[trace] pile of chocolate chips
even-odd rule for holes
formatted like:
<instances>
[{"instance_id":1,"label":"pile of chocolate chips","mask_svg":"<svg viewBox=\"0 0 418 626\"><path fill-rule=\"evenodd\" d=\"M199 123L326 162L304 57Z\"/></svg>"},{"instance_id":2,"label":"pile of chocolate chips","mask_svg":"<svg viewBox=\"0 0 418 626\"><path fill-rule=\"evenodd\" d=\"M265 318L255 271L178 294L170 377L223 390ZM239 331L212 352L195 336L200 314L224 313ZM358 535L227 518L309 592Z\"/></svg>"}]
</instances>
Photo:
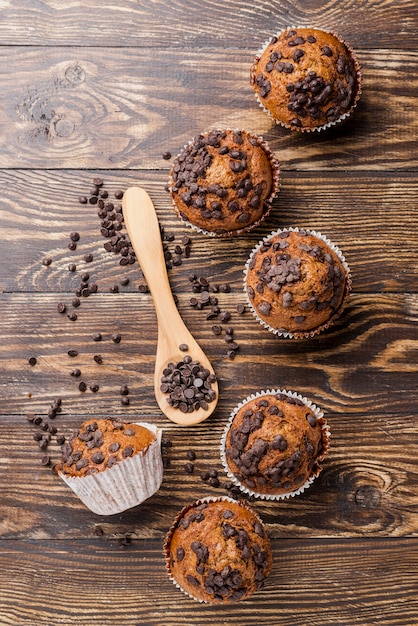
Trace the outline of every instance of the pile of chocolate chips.
<instances>
[{"instance_id":1,"label":"pile of chocolate chips","mask_svg":"<svg viewBox=\"0 0 418 626\"><path fill-rule=\"evenodd\" d=\"M41 417L37 416L33 413L28 413L26 417L28 422L38 428L32 438L38 443L40 450L44 452L43 456L41 458L41 464L45 466L51 466L51 456L46 452L52 440L52 436L56 436L56 441L58 445L64 444L65 440L64 435L58 434L58 430L56 426L47 421L56 419L57 414L62 411L62 402L61 398L55 398L48 409L48 420L45 420Z\"/></svg>"},{"instance_id":2,"label":"pile of chocolate chips","mask_svg":"<svg viewBox=\"0 0 418 626\"><path fill-rule=\"evenodd\" d=\"M213 320L217 319L224 323L228 323L231 319L231 313L226 310L222 310L219 304L219 300L217 296L212 294L225 293L229 293L231 290L230 284L226 283L220 285L216 284L210 284L207 278L195 274L191 274L188 279L192 284L192 292L197 295L191 297L189 301L191 307L198 310L209 309L209 311L206 315L206 320ZM219 336L225 331L224 339L228 346L226 354L231 360L234 359L239 348L239 344L236 343L233 336L234 332L233 327L229 325L224 328L219 324L212 324L212 331L215 335ZM242 304L238 304L236 310L239 315L245 314L245 306Z\"/></svg>"},{"instance_id":3,"label":"pile of chocolate chips","mask_svg":"<svg viewBox=\"0 0 418 626\"><path fill-rule=\"evenodd\" d=\"M186 355L183 360L176 363L169 363L163 371L160 388L163 393L168 394L167 401L170 406L177 408L184 413L190 413L201 408L207 410L209 403L215 400L217 394L212 387L212 383L216 382L216 377L207 369L202 367L199 361L193 360L190 355Z\"/></svg>"}]
</instances>

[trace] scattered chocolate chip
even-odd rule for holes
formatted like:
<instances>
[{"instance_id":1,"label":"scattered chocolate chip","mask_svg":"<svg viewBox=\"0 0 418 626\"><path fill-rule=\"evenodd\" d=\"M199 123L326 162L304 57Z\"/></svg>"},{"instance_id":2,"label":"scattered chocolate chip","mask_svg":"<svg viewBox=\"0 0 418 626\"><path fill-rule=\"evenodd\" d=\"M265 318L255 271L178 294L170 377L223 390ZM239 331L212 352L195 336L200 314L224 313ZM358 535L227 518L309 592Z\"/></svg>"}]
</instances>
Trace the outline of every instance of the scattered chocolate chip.
<instances>
[{"instance_id":1,"label":"scattered chocolate chip","mask_svg":"<svg viewBox=\"0 0 418 626\"><path fill-rule=\"evenodd\" d=\"M78 351L74 349L71 349L67 351L68 356L69 356L73 358L78 356Z\"/></svg>"},{"instance_id":2,"label":"scattered chocolate chip","mask_svg":"<svg viewBox=\"0 0 418 626\"><path fill-rule=\"evenodd\" d=\"M92 337L95 342L98 342L102 340L102 336L101 333L97 332L95 332Z\"/></svg>"},{"instance_id":3,"label":"scattered chocolate chip","mask_svg":"<svg viewBox=\"0 0 418 626\"><path fill-rule=\"evenodd\" d=\"M170 160L172 156L171 152L167 151L166 151L162 154L162 158L165 160Z\"/></svg>"},{"instance_id":4,"label":"scattered chocolate chip","mask_svg":"<svg viewBox=\"0 0 418 626\"><path fill-rule=\"evenodd\" d=\"M97 364L101 364L103 363L103 359L101 355L94 355L93 360L94 358L94 360Z\"/></svg>"},{"instance_id":5,"label":"scattered chocolate chip","mask_svg":"<svg viewBox=\"0 0 418 626\"><path fill-rule=\"evenodd\" d=\"M93 384L89 386L90 390L94 393L97 393L99 390L99 385L96 383Z\"/></svg>"},{"instance_id":6,"label":"scattered chocolate chip","mask_svg":"<svg viewBox=\"0 0 418 626\"><path fill-rule=\"evenodd\" d=\"M64 303L60 303L57 305L57 309L58 313L62 314L66 312L66 305Z\"/></svg>"},{"instance_id":7,"label":"scattered chocolate chip","mask_svg":"<svg viewBox=\"0 0 418 626\"><path fill-rule=\"evenodd\" d=\"M81 381L78 386L78 387L81 392L85 392L87 390L87 386L85 382Z\"/></svg>"},{"instance_id":8,"label":"scattered chocolate chip","mask_svg":"<svg viewBox=\"0 0 418 626\"><path fill-rule=\"evenodd\" d=\"M34 366L37 364L37 360L36 357L33 356L28 359L28 361L29 365Z\"/></svg>"},{"instance_id":9,"label":"scattered chocolate chip","mask_svg":"<svg viewBox=\"0 0 418 626\"><path fill-rule=\"evenodd\" d=\"M120 343L121 339L121 334L119 333L113 333L111 338L114 343Z\"/></svg>"}]
</instances>

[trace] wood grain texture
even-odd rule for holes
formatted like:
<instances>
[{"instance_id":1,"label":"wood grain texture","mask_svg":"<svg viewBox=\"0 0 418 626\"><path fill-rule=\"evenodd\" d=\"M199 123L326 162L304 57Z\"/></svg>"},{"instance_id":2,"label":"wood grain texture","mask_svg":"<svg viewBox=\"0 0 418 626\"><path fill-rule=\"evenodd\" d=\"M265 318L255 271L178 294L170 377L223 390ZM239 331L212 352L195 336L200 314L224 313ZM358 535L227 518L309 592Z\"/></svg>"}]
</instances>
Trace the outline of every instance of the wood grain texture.
<instances>
[{"instance_id":1,"label":"wood grain texture","mask_svg":"<svg viewBox=\"0 0 418 626\"><path fill-rule=\"evenodd\" d=\"M418 4L413 0L256 0L247 4L236 0L113 0L74 2L58 0L0 0L0 224L2 233L0 259L0 626L300 626L415 626L418 622L418 472L416 463L418 343L418 314L417 55ZM322 473L304 494L279 503L252 501L272 538L274 566L265 588L246 602L223 607L200 605L180 593L167 578L162 557L163 538L180 508L199 497L229 494L219 454L219 442L232 409L251 392L271 388L295 389L323 409L333 435ZM79 204L78 195L89 194L94 176L101 176L110 194L134 184L143 185L150 194L165 232L173 232L172 250L186 232L191 238L191 255L168 273L181 315L210 358L220 381L220 401L211 419L197 426L182 428L164 419L152 392L157 327L151 297L137 290L144 282L138 263L122 268L117 255L105 251L96 206ZM265 138L282 166L281 190L266 221L248 236L219 242L189 230L175 217L165 187L172 162L161 158L167 149L174 155L201 130L240 126ZM240 316L235 307L244 301L241 272L253 246L273 229L295 226L318 230L341 248L352 271L353 291L343 316L326 332L308 341L279 340L262 328L248 310ZM50 403L61 396L63 410L51 421L67 438L86 419L108 415L157 423L173 444L162 451L167 463L161 490L140 506L108 518L91 513L41 459L44 453L33 438L38 429L26 419L29 411L46 421ZM349 122L313 137L281 130L258 106L249 83L249 68L256 52L279 28L295 24L310 24L339 33L355 48L363 69L363 95ZM224 336L215 336L205 312L190 308L191 273L195 272L232 289L218 294L221 309L230 311L238 353L234 360L227 359ZM99 289L74 310L71 301L86 270ZM220 487L214 488L199 477L207 468L219 471ZM60 301L79 315L75 323L56 311ZM130 406L121 406L120 385L128 383ZM197 453L192 475L184 471L190 449ZM53 436L47 452L56 463L60 447ZM81 233L76 252L68 249L71 231ZM117 345L110 337L116 330L123 337ZM69 375L76 366L82 370L80 379ZM87 392L79 392L78 380L87 382ZM93 332L102 332L102 342L93 341ZM92 358L101 353L101 366ZM68 349L80 352L71 359Z\"/></svg>"},{"instance_id":2,"label":"wood grain texture","mask_svg":"<svg viewBox=\"0 0 418 626\"><path fill-rule=\"evenodd\" d=\"M215 283L229 282L237 293L241 290L243 268L250 252L260 239L275 229L296 226L317 230L330 238L343 252L353 274L353 290L357 293L395 293L416 292L418 267L414 261L418 244L418 180L415 173L363 172L283 172L281 189L268 218L262 225L244 237L227 240L215 240L187 229L175 215L165 188L169 171L161 169L156 171L78 171L0 170L3 262L0 266L0 291L21 292L67 292L78 286L81 271L88 269L103 292L126 276L131 279L126 291L133 291L141 281L137 264L124 268L119 265L119 256L105 251L96 206L79 204L78 196L90 192L93 176L102 176L111 196L118 190L136 184L144 185L153 199L162 227L175 235L177 244L186 232L192 239L190 256L181 267L174 267L169 274L173 290L178 293L190 291L189 273L197 271ZM80 232L80 241L75 253L67 249L70 232ZM88 265L82 259L87 252L93 252L94 262ZM72 261L78 266L77 274L71 274L67 268ZM41 264L46 256L53 260L48 268Z\"/></svg>"},{"instance_id":3,"label":"wood grain texture","mask_svg":"<svg viewBox=\"0 0 418 626\"><path fill-rule=\"evenodd\" d=\"M156 412L139 418L160 426L173 445L163 454L171 462L165 470L163 483L160 491L141 505L116 516L98 516L88 510L52 470L41 465L42 453L33 439L36 427L27 423L24 416L1 416L0 439L9 443L3 453L0 466L0 492L2 504L0 535L1 539L89 539L98 525L108 538L127 535L140 539L163 538L180 508L200 497L231 495L226 487L227 479L220 460L219 443L229 415L224 410L204 424L192 427L177 427ZM414 437L418 424L415 414L379 413L370 417L326 412L326 416L332 434L331 447L322 472L306 492L289 500L278 502L253 501L252 505L262 517L271 538L348 537L418 537L418 501L415 486L418 481L418 472L414 459ZM86 416L68 410L69 402L64 401L64 411L54 421L59 433L68 435L77 430ZM200 473L215 468L219 474L220 485L217 489L201 480ZM197 454L193 474L186 473L187 453L191 449ZM60 459L59 447L53 439L48 450L54 464ZM124 418L137 420L139 416L131 411Z\"/></svg>"},{"instance_id":4,"label":"wood grain texture","mask_svg":"<svg viewBox=\"0 0 418 626\"><path fill-rule=\"evenodd\" d=\"M236 358L231 362L226 355L227 346L223 336L215 337L212 331L212 323L202 318L201 312L192 309L181 299L180 311L187 325L209 357L219 378L222 391L217 411L231 410L240 399L261 388L288 386L298 391L307 389L318 403L328 409L351 413L384 411L388 405L395 411L412 411L416 401L416 332L417 296L374 296L367 297L352 296L346 311L335 326L312 340L302 341L278 339L262 327L248 312L245 316L233 315L229 324L233 326L235 338L240 347ZM123 296L105 295L91 296L78 310L78 320L74 323L56 312L57 298L43 294L31 295L1 295L2 313L1 330L5 343L3 350L4 367L0 373L0 380L5 386L2 396L3 413L35 410L46 413L46 405L58 394L68 401L72 411L84 412L86 403L93 402L92 411L122 411L118 390L123 383L131 384L135 399L135 411L146 412L153 411L156 405L152 390L156 341L155 315L150 296L135 294ZM91 397L78 391L79 380L100 385L100 392ZM223 309L233 311L236 305L243 300L230 295ZM76 366L82 370L82 377L78 380L69 375ZM115 331L123 337L118 345L110 338ZM93 355L100 353L104 363L100 366L93 361ZM103 339L99 344L92 339L95 332L101 332ZM39 361L33 368L27 362L33 355ZM69 357L67 353L72 348L79 352L76 358Z\"/></svg>"},{"instance_id":5,"label":"wood grain texture","mask_svg":"<svg viewBox=\"0 0 418 626\"><path fill-rule=\"evenodd\" d=\"M355 112L346 123L312 137L290 132L276 125L258 105L249 82L249 70L255 52L227 49L206 51L201 49L182 50L123 48L16 48L0 46L0 77L3 87L0 97L0 136L4 137L0 154L0 167L9 168L84 168L161 168L163 152L168 149L175 153L196 134L214 128L242 128L265 137L286 169L311 170L331 170L411 169L417 166L414 143L418 122L415 94L417 90L417 52L401 50L358 50L364 76L364 94ZM7 70L12 60L14 69L12 74Z\"/></svg>"},{"instance_id":6,"label":"wood grain texture","mask_svg":"<svg viewBox=\"0 0 418 626\"><path fill-rule=\"evenodd\" d=\"M226 4L219 0L190 0L186 2L165 0L151 2L128 0L115 4L112 0L86 0L81 4L50 0L38 3L33 0L20 0L18 7L11 0L1 0L2 20L0 24L0 42L4 45L23 45L100 46L157 48L179 46L190 48L215 47L256 48L278 30L292 25L307 24L338 32L356 46L414 49L414 39L418 17L417 4L412 0L398 0L395 5L388 0L351 0L343 4L337 0L272 0L268 2L257 0L248 5L236 0L231 0Z\"/></svg>"},{"instance_id":7,"label":"wood grain texture","mask_svg":"<svg viewBox=\"0 0 418 626\"><path fill-rule=\"evenodd\" d=\"M265 587L240 605L224 606L201 605L191 600L174 587L165 574L160 541L135 541L123 552L114 541L103 538L83 542L63 541L58 542L42 541L3 542L0 558L0 612L4 626L69 626L74 623L80 626L158 626L240 624L248 626L300 626L308 624L315 626L410 626L418 621L416 589L418 578L417 540L386 541L382 540L331 541L310 539L302 541L273 541L274 566Z\"/></svg>"}]
</instances>

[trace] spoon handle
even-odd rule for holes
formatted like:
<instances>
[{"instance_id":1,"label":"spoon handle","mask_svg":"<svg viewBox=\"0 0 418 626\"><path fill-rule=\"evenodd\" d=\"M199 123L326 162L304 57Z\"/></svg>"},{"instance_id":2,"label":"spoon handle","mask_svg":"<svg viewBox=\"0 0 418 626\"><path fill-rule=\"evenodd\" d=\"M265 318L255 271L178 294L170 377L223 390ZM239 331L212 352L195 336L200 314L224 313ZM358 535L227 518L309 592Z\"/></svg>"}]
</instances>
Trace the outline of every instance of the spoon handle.
<instances>
[{"instance_id":1,"label":"spoon handle","mask_svg":"<svg viewBox=\"0 0 418 626\"><path fill-rule=\"evenodd\" d=\"M167 274L158 219L151 198L143 188L137 187L129 187L123 196L123 217L135 252L153 298L159 325L164 328L168 319L178 316L178 311L173 298Z\"/></svg>"}]
</instances>

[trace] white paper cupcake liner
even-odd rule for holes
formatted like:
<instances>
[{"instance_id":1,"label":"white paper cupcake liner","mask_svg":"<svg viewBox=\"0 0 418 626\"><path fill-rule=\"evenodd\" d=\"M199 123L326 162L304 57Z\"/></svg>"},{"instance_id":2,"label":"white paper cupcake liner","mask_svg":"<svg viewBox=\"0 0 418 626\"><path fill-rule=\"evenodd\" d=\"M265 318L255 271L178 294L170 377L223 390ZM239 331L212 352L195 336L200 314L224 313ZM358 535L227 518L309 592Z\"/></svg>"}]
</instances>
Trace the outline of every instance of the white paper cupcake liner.
<instances>
[{"instance_id":1,"label":"white paper cupcake liner","mask_svg":"<svg viewBox=\"0 0 418 626\"><path fill-rule=\"evenodd\" d=\"M171 539L177 527L178 523L187 511L202 504L214 502L228 502L239 505L251 512L264 529L264 523L260 517L248 503L244 500L237 501L230 497L225 496L213 497L207 497L197 500L190 504L183 507L176 517L166 536L163 546L163 553L165 560L166 571L170 580L174 585L178 589L187 596L193 600L197 601L202 604L213 604L206 600L193 596L178 583L171 573L170 560L170 547Z\"/></svg>"},{"instance_id":2,"label":"white paper cupcake liner","mask_svg":"<svg viewBox=\"0 0 418 626\"><path fill-rule=\"evenodd\" d=\"M205 230L186 219L182 216L171 194L172 190L172 177L170 173L168 189L170 193L172 204L177 215L184 225L201 234L216 238L230 238L241 235L252 230L265 220L271 210L273 201L278 195L280 188L280 179L281 169L278 161L272 151L268 143L264 140L262 136L251 133L242 129L233 129L227 128L219 130L245 132L250 136L256 139L261 147L263 148L269 158L272 168L272 188L268 197L264 202L265 211L259 219L246 227L223 233L217 233L213 231ZM186 143L176 156L174 162L188 146L192 145L196 137ZM206 131L201 134L205 135L212 131Z\"/></svg>"},{"instance_id":3,"label":"white paper cupcake liner","mask_svg":"<svg viewBox=\"0 0 418 626\"><path fill-rule=\"evenodd\" d=\"M255 92L255 97L261 109L277 124L288 130L302 133L319 132L333 127L347 119L354 111L360 98L362 91L362 77L361 66L355 53L349 44L337 34L331 31L311 26L301 26L290 26L283 29L271 37L264 44L258 51L255 56L255 60L251 67L251 76L252 74L252 68L256 66L262 55L274 36L279 37L284 32L295 29L305 28L312 28L336 37L347 49L351 56L353 61L357 79L356 88L356 94L350 109L339 117L337 120L312 128L297 127L277 119L273 115L264 105L260 98L258 93Z\"/></svg>"},{"instance_id":4,"label":"white paper cupcake liner","mask_svg":"<svg viewBox=\"0 0 418 626\"><path fill-rule=\"evenodd\" d=\"M320 462L326 457L328 451L331 434L328 424L325 422L323 413L319 407L305 397L296 392L282 389L277 389L273 390L264 390L252 394L238 404L231 413L229 420L225 428L221 439L220 448L220 456L225 471L229 479L244 493L253 497L265 500L278 501L287 499L298 495L304 492L312 483L322 470L321 466L314 472L310 476L301 487L291 492L278 494L267 494L259 493L250 489L245 485L239 481L229 468L226 455L226 441L229 430L239 410L246 404L263 396L281 394L297 399L304 403L314 414L321 424L323 439L323 450L316 460Z\"/></svg>"},{"instance_id":5,"label":"white paper cupcake liner","mask_svg":"<svg viewBox=\"0 0 418 626\"><path fill-rule=\"evenodd\" d=\"M311 338L330 327L340 316L344 310L347 299L350 292L352 283L351 276L351 271L341 250L326 237L319 232L314 230L296 227L287 227L274 231L262 239L252 250L247 260L243 271L244 275L243 285L247 302L252 313L259 323L265 328L277 336L289 339ZM340 306L326 322L316 328L309 331L295 332L291 332L281 329L277 329L271 326L264 320L259 315L254 307L248 294L246 283L249 266L253 257L259 250L262 245L273 237L285 231L294 232L304 231L311 235L320 239L329 246L338 257L344 268L346 276L345 292Z\"/></svg>"},{"instance_id":6,"label":"white paper cupcake liner","mask_svg":"<svg viewBox=\"0 0 418 626\"><path fill-rule=\"evenodd\" d=\"M161 452L161 444L162 430L152 424L137 422L136 424L146 428L154 434L156 438L149 446L144 454L140 452L117 463L110 468L97 473L81 477L67 476L62 472L58 472L63 481L68 485L85 505L93 512L99 515L112 515L134 507L153 495L160 487L163 477L163 468Z\"/></svg>"}]
</instances>

